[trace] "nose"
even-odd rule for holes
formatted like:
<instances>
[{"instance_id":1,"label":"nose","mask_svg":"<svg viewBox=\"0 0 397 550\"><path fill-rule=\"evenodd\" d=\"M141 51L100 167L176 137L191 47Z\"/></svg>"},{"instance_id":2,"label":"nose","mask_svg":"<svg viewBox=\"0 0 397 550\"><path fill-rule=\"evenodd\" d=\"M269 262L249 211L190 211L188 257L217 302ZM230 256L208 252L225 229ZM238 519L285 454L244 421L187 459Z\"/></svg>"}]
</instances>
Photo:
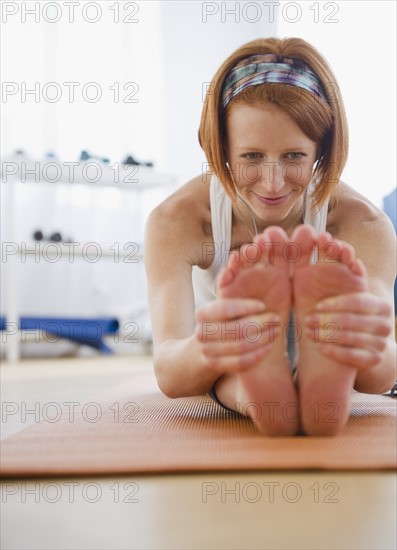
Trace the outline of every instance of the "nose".
<instances>
[{"instance_id":1,"label":"nose","mask_svg":"<svg viewBox=\"0 0 397 550\"><path fill-rule=\"evenodd\" d=\"M284 187L284 181L283 168L279 162L275 162L265 161L261 166L261 184L265 191L272 195L276 194L279 191Z\"/></svg>"}]
</instances>

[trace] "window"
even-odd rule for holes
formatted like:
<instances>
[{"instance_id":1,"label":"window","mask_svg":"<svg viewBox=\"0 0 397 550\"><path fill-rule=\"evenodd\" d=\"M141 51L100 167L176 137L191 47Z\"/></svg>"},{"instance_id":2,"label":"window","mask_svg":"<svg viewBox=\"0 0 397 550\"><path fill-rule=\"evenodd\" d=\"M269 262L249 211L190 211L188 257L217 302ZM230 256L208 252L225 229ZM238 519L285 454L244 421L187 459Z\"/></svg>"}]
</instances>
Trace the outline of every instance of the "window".
<instances>
[{"instance_id":1,"label":"window","mask_svg":"<svg viewBox=\"0 0 397 550\"><path fill-rule=\"evenodd\" d=\"M157 166L162 163L164 140L164 113L160 8L158 2L81 2L72 8L73 2L28 2L8 2L7 12L3 9L2 39L3 119L3 155L7 155L16 149L23 149L33 159L42 159L45 154L53 150L62 161L78 160L81 150L88 150L94 154L120 162L128 152L140 160L155 160Z\"/></svg>"}]
</instances>

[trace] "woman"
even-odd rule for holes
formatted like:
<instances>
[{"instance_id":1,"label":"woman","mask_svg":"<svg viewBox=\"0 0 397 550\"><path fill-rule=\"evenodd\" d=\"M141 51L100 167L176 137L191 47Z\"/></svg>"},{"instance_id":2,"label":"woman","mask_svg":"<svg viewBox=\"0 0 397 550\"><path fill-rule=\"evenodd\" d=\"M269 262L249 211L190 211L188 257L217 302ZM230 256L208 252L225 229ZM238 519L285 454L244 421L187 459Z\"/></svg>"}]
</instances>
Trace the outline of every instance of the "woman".
<instances>
[{"instance_id":1,"label":"woman","mask_svg":"<svg viewBox=\"0 0 397 550\"><path fill-rule=\"evenodd\" d=\"M146 230L145 256L154 344L154 366L160 389L171 398L209 393L219 405L250 417L264 435L333 435L347 423L352 388L365 393L386 393L395 381L395 353L393 301L395 234L389 219L369 201L339 179L347 157L348 137L344 107L334 75L323 57L309 43L297 38L280 39L270 38L244 44L225 61L215 75L205 101L198 138L212 170L186 183L151 213Z\"/></svg>"}]
</instances>

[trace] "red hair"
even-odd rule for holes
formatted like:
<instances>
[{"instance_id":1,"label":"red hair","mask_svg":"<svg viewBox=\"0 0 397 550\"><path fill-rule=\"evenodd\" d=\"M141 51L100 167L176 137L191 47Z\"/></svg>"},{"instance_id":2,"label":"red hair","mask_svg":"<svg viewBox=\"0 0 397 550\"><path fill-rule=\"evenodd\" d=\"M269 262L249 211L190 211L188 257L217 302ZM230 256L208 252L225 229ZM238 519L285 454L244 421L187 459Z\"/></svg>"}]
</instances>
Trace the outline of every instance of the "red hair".
<instances>
[{"instance_id":1,"label":"red hair","mask_svg":"<svg viewBox=\"0 0 397 550\"><path fill-rule=\"evenodd\" d=\"M225 147L226 130L224 121L229 109L236 101L255 102L269 102L279 107L292 117L307 137L318 144L318 153L312 178L317 184L313 197L315 206L321 206L327 198L333 195L346 162L348 151L348 130L346 116L342 98L334 74L326 61L316 49L301 38L269 38L254 40L240 47L226 59L213 78L205 99L199 130L199 142L206 155L211 170L218 178L231 198L236 199L236 189L232 176L226 164ZM232 67L241 60L252 55L269 53L299 59L308 64L320 81L327 95L326 103L310 92L289 84L266 83L247 89L239 95L235 96L223 112L221 108L223 83Z\"/></svg>"}]
</instances>

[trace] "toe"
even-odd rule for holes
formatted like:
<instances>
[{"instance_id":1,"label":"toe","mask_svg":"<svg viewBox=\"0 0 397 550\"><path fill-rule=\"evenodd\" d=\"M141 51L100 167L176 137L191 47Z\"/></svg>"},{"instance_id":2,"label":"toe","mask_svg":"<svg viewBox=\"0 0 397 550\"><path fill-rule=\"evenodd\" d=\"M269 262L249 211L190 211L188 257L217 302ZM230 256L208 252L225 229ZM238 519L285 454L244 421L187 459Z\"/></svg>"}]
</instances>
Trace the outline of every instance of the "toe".
<instances>
[{"instance_id":1,"label":"toe","mask_svg":"<svg viewBox=\"0 0 397 550\"><path fill-rule=\"evenodd\" d=\"M235 276L235 274L232 269L228 268L224 268L219 274L216 281L216 287L218 292L222 289L229 285L234 280Z\"/></svg>"},{"instance_id":2,"label":"toe","mask_svg":"<svg viewBox=\"0 0 397 550\"><path fill-rule=\"evenodd\" d=\"M243 262L242 259L240 250L232 250L234 251L230 252L227 265L227 269L235 276L241 270Z\"/></svg>"},{"instance_id":3,"label":"toe","mask_svg":"<svg viewBox=\"0 0 397 550\"><path fill-rule=\"evenodd\" d=\"M300 268L308 265L311 263L312 257L318 247L317 237L313 227L308 225L299 225L294 231L291 237L291 243L295 243L299 252L294 262L294 267Z\"/></svg>"}]
</instances>

